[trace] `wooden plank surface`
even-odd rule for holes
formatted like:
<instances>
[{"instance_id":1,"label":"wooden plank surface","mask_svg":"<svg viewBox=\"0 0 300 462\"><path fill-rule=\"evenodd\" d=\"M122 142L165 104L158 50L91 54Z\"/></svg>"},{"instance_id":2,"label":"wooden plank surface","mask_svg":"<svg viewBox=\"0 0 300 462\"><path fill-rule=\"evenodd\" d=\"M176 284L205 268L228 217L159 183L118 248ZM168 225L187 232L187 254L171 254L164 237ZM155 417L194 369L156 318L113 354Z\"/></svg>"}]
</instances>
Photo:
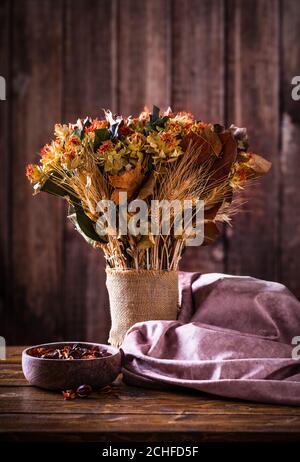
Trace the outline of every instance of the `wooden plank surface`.
<instances>
[{"instance_id":1,"label":"wooden plank surface","mask_svg":"<svg viewBox=\"0 0 300 462\"><path fill-rule=\"evenodd\" d=\"M300 208L299 176L300 166L299 148L300 144L300 101L294 101L291 94L292 88L291 81L293 77L300 75L300 46L299 41L300 19L300 2L291 0L284 0L282 4L282 68L281 76L282 100L281 159L281 175L282 179L280 223L280 281L284 282L300 299L300 286L299 282L300 262L299 254L300 242L300 216L298 212Z\"/></svg>"},{"instance_id":2,"label":"wooden plank surface","mask_svg":"<svg viewBox=\"0 0 300 462\"><path fill-rule=\"evenodd\" d=\"M21 359L23 347L17 346L10 346L6 348L6 355L5 364L19 364L21 363Z\"/></svg>"},{"instance_id":3,"label":"wooden plank surface","mask_svg":"<svg viewBox=\"0 0 300 462\"><path fill-rule=\"evenodd\" d=\"M224 0L207 0L197 1L173 0L172 5L172 82L171 105L174 111L190 111L199 119L216 123L224 123ZM215 244L205 247L190 247L186 251L181 264L181 269L186 271L219 272L224 271L224 253L222 237Z\"/></svg>"},{"instance_id":4,"label":"wooden plank surface","mask_svg":"<svg viewBox=\"0 0 300 462\"><path fill-rule=\"evenodd\" d=\"M13 2L13 28L12 35L13 41L12 70L13 74L12 89L12 116L10 122L13 129L10 155L12 172L10 206L12 217L12 235L11 252L12 270L8 289L12 297L12 305L6 307L9 317L5 335L8 343L15 343L20 334L24 340L31 343L50 340L57 335L57 322L61 315L62 245L63 237L62 233L61 202L50 196L41 194L39 198L32 198L32 190L25 176L25 164L37 161L39 149L50 139L55 122L60 119L61 109L62 31L61 2L54 9L52 0L44 0L40 2L35 0Z\"/></svg>"},{"instance_id":5,"label":"wooden plank surface","mask_svg":"<svg viewBox=\"0 0 300 462\"><path fill-rule=\"evenodd\" d=\"M270 440L271 435L280 441L280 435L284 435L284 441L292 440L298 441L300 428L300 417L283 418L279 426L279 416L272 417L264 415L256 416L249 415L245 416L232 415L226 421L226 427L224 423L224 415L210 415L208 420L207 415L160 415L153 414L149 415L145 424L145 415L126 415L122 416L118 413L93 415L89 415L88 421L85 414L27 414L0 414L0 440L9 440L13 438L26 439L36 439L36 434L41 440L46 434L56 440L55 436L59 434L64 441L66 436L99 441L117 441L124 438L139 434L144 438L150 438L155 442L160 433L164 435L165 441L174 440L180 441L182 436L188 437L194 441L222 441L253 440L251 433L255 433L255 440ZM6 429L5 433L1 431L2 427ZM267 430L270 435L265 435ZM260 438L256 436L261 433Z\"/></svg>"},{"instance_id":6,"label":"wooden plank surface","mask_svg":"<svg viewBox=\"0 0 300 462\"><path fill-rule=\"evenodd\" d=\"M170 0L153 0L149 2L142 2L134 0L122 0L118 6L117 61L118 112L127 115L138 115L146 104L151 110L153 103L165 110L170 104L170 12Z\"/></svg>"},{"instance_id":7,"label":"wooden plank surface","mask_svg":"<svg viewBox=\"0 0 300 462\"><path fill-rule=\"evenodd\" d=\"M278 235L279 199L279 45L279 2L275 0L245 0L241 1L229 0L227 4L226 44L227 60L227 86L226 109L228 122L247 127L250 141L250 150L261 154L273 163L272 171L259 182L250 187L244 195L248 202L233 220L233 227L227 229L227 243L226 272L233 274L249 275L273 280L278 278L278 251L279 239Z\"/></svg>"},{"instance_id":8,"label":"wooden plank surface","mask_svg":"<svg viewBox=\"0 0 300 462\"><path fill-rule=\"evenodd\" d=\"M78 117L84 118L87 116L103 118L103 108L110 108L112 97L112 71L112 2L108 0L101 1L93 0L77 0L76 2L68 0L66 4L65 29L65 53L64 74L63 117L65 122L76 122ZM73 225L66 220L66 211L63 218L65 223L64 234L64 279L63 283L64 311L61 321L61 334L63 338L73 340L97 341L106 343L110 324L108 298L105 286L104 258L102 252L91 247L84 240L74 229ZM83 15L85 20L78 20Z\"/></svg>"},{"instance_id":9,"label":"wooden plank surface","mask_svg":"<svg viewBox=\"0 0 300 462\"><path fill-rule=\"evenodd\" d=\"M87 114L97 115L103 106L127 114L139 112L144 104L171 105L174 110L190 109L198 117L208 120L240 124L248 127L252 149L269 158L273 163L272 171L250 190L250 200L224 237L210 248L188 248L181 265L182 270L201 271L224 271L237 274L248 274L265 279L279 279L300 298L299 261L299 213L300 183L298 179L300 135L299 102L291 100L291 78L299 73L299 0L159 0L144 2L137 0L57 0L53 9L53 0L1 0L0 75L8 76L8 101L0 103L0 150L1 160L0 183L0 335L4 335L9 343L33 343L67 338L106 341L109 327L108 299L105 287L102 256L87 246L66 221L66 211L61 201L42 194L33 200L31 189L24 177L25 163L36 161L39 148L51 138L54 123L61 120L70 121Z\"/></svg>"},{"instance_id":10,"label":"wooden plank surface","mask_svg":"<svg viewBox=\"0 0 300 462\"><path fill-rule=\"evenodd\" d=\"M294 416L300 417L299 407L292 407L276 405L257 404L212 397L203 393L186 390L178 390L163 391L146 389L128 386L121 381L121 376L115 383L110 393L94 392L88 399L77 399L65 401L60 393L41 390L26 385L25 380L21 381L18 377L22 374L20 369L14 374L12 370L2 366L0 374L0 412L5 414L19 412L37 414L49 413L54 414L72 413L89 414L108 414L113 413L147 415L156 414L211 415L224 415L224 422L232 415L258 415L279 416L284 419ZM6 373L6 379L3 378Z\"/></svg>"},{"instance_id":11,"label":"wooden plank surface","mask_svg":"<svg viewBox=\"0 0 300 462\"><path fill-rule=\"evenodd\" d=\"M276 437L276 441L299 440L300 434L300 407L268 405L218 398L191 390L173 389L167 390L154 390L129 386L123 382L121 376L116 380L109 392L99 391L94 393L87 399L78 399L65 401L59 392L50 392L29 386L22 375L20 360L21 347L8 348L7 361L0 362L0 441L152 441L270 441ZM11 362L11 358L19 358L19 363Z\"/></svg>"}]
</instances>

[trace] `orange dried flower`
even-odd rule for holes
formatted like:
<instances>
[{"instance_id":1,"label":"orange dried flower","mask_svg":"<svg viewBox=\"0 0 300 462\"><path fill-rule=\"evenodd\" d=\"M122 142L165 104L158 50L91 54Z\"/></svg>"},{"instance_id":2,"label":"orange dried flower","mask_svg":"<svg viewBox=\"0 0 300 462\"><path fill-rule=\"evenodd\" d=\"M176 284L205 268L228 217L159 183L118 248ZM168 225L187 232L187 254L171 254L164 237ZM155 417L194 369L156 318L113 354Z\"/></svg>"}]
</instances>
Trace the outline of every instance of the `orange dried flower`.
<instances>
[{"instance_id":1,"label":"orange dried flower","mask_svg":"<svg viewBox=\"0 0 300 462\"><path fill-rule=\"evenodd\" d=\"M40 156L43 157L48 155L50 150L50 146L51 145L47 144L40 150Z\"/></svg>"},{"instance_id":2,"label":"orange dried flower","mask_svg":"<svg viewBox=\"0 0 300 462\"><path fill-rule=\"evenodd\" d=\"M114 145L113 145L112 141L108 140L106 142L105 140L99 148L98 151L101 155L103 155L109 152L113 149Z\"/></svg>"},{"instance_id":3,"label":"orange dried flower","mask_svg":"<svg viewBox=\"0 0 300 462\"><path fill-rule=\"evenodd\" d=\"M64 399L67 400L75 399L76 397L76 392L74 390L70 389L68 390L66 390L62 392Z\"/></svg>"},{"instance_id":4,"label":"orange dried flower","mask_svg":"<svg viewBox=\"0 0 300 462\"><path fill-rule=\"evenodd\" d=\"M77 136L72 136L70 139L70 143L72 144L76 144L74 145L80 144L80 140Z\"/></svg>"},{"instance_id":5,"label":"orange dried flower","mask_svg":"<svg viewBox=\"0 0 300 462\"><path fill-rule=\"evenodd\" d=\"M29 180L32 178L33 173L34 169L34 165L33 164L29 164L28 166L27 164L26 171L26 175Z\"/></svg>"},{"instance_id":6,"label":"orange dried flower","mask_svg":"<svg viewBox=\"0 0 300 462\"><path fill-rule=\"evenodd\" d=\"M131 134L132 133L132 129L127 126L123 124L122 126L121 124L118 130L118 133L121 135L126 137L127 136Z\"/></svg>"},{"instance_id":7,"label":"orange dried flower","mask_svg":"<svg viewBox=\"0 0 300 462\"><path fill-rule=\"evenodd\" d=\"M67 161L67 160L72 161L76 156L76 152L73 148L72 150L70 150L64 153L63 158L63 159Z\"/></svg>"},{"instance_id":8,"label":"orange dried flower","mask_svg":"<svg viewBox=\"0 0 300 462\"><path fill-rule=\"evenodd\" d=\"M197 127L202 129L206 128L209 124L205 123L201 121L200 120L197 124Z\"/></svg>"},{"instance_id":9,"label":"orange dried flower","mask_svg":"<svg viewBox=\"0 0 300 462\"><path fill-rule=\"evenodd\" d=\"M91 124L90 126L85 128L85 133L91 133L95 131L97 129L103 128L107 128L108 126L108 122L105 120L94 119Z\"/></svg>"}]
</instances>

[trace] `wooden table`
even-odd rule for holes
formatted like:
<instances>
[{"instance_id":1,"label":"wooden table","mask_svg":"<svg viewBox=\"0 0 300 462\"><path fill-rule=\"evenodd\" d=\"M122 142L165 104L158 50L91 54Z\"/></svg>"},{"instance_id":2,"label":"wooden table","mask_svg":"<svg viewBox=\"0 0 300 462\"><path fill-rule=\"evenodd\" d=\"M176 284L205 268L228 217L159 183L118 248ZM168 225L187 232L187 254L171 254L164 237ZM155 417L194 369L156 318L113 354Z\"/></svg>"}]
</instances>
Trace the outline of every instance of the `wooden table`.
<instances>
[{"instance_id":1,"label":"wooden table","mask_svg":"<svg viewBox=\"0 0 300 462\"><path fill-rule=\"evenodd\" d=\"M196 442L257 441L300 441L300 408L283 406L255 404L233 400L216 398L196 392L183 390L169 391L151 390L127 386L122 382L121 377L114 384L111 392L107 393L101 392L95 393L87 399L77 399L65 401L60 393L45 391L29 386L21 371L21 355L22 347L9 347L7 361L0 361L0 441L96 441L100 442L133 441L165 441L172 442L192 441Z\"/></svg>"}]
</instances>

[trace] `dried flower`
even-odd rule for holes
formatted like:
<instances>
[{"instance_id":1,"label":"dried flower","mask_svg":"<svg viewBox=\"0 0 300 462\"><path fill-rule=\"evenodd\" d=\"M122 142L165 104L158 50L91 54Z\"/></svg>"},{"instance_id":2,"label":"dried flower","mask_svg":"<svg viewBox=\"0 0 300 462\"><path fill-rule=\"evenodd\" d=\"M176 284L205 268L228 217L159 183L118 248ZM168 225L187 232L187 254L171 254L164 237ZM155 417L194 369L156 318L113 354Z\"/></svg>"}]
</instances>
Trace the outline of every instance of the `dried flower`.
<instances>
[{"instance_id":1,"label":"dried flower","mask_svg":"<svg viewBox=\"0 0 300 462\"><path fill-rule=\"evenodd\" d=\"M111 152L114 150L114 145L109 139L108 141L104 141L101 145L98 150L98 153L102 156Z\"/></svg>"},{"instance_id":2,"label":"dried flower","mask_svg":"<svg viewBox=\"0 0 300 462\"><path fill-rule=\"evenodd\" d=\"M28 164L26 174L35 191L43 191L65 198L70 206L69 218L83 237L94 247L100 247L104 252L107 263L110 267L122 269L126 268L176 270L189 234L185 233L179 238L171 234L167 236L160 231L155 237L148 230L144 235L101 234L97 225L101 212L98 207L99 201L112 199L119 215L119 193L126 192L129 200L144 199L149 210L151 200L190 200L194 204L198 199L203 200L205 212L205 243L212 242L218 235L217 222L228 222L238 207L235 197L250 181L266 173L272 164L260 156L248 151L249 142L246 129L232 126L228 129L220 125L195 120L192 114L187 112L173 112L170 108L162 113L154 105L152 114L147 107L138 117L127 117L117 116L107 109L103 119L78 119L75 124L55 124L55 140L42 148L40 161L38 165ZM68 359L91 359L97 355L95 351L81 351L75 348L54 352L43 352L48 357L56 357ZM172 222L173 229L177 214L173 211ZM132 213L127 211L127 217L132 218ZM147 221L140 224L146 228ZM110 222L108 229L114 228Z\"/></svg>"},{"instance_id":3,"label":"dried flower","mask_svg":"<svg viewBox=\"0 0 300 462\"><path fill-rule=\"evenodd\" d=\"M70 389L68 390L66 390L62 392L64 399L67 400L75 399L76 397L76 392L74 390Z\"/></svg>"},{"instance_id":4,"label":"dried flower","mask_svg":"<svg viewBox=\"0 0 300 462\"><path fill-rule=\"evenodd\" d=\"M91 124L87 127L85 129L85 133L93 133L95 130L103 128L108 128L108 122L105 120L100 120L96 118L97 119L92 120Z\"/></svg>"},{"instance_id":5,"label":"dried flower","mask_svg":"<svg viewBox=\"0 0 300 462\"><path fill-rule=\"evenodd\" d=\"M35 185L41 182L41 181L43 177L43 173L42 168L36 165L30 164L26 166L26 175L31 184Z\"/></svg>"}]
</instances>

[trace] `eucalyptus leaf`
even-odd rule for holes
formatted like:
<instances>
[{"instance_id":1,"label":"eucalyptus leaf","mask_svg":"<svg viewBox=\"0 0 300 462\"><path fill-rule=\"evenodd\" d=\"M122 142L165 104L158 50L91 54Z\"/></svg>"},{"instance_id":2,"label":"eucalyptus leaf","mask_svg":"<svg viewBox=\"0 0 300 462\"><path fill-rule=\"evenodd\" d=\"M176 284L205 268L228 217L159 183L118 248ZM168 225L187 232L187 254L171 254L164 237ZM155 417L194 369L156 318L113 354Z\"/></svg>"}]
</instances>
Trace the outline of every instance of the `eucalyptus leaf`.
<instances>
[{"instance_id":1,"label":"eucalyptus leaf","mask_svg":"<svg viewBox=\"0 0 300 462\"><path fill-rule=\"evenodd\" d=\"M75 227L75 228L79 233L84 238L86 242L93 246L95 246L96 242L95 240L91 239L84 234L81 229L78 223L76 214L73 209L69 211L68 218L73 224Z\"/></svg>"},{"instance_id":2,"label":"eucalyptus leaf","mask_svg":"<svg viewBox=\"0 0 300 462\"><path fill-rule=\"evenodd\" d=\"M169 118L168 116L160 117L160 109L156 106L154 104L153 108L152 113L150 116L150 121L145 125L144 130L145 135L147 135L152 131L156 130L158 128L156 127L162 128L164 127L166 123Z\"/></svg>"},{"instance_id":3,"label":"eucalyptus leaf","mask_svg":"<svg viewBox=\"0 0 300 462\"><path fill-rule=\"evenodd\" d=\"M110 133L108 129L106 128L95 129L94 149L94 152L96 152L99 148L102 143L110 138Z\"/></svg>"},{"instance_id":4,"label":"eucalyptus leaf","mask_svg":"<svg viewBox=\"0 0 300 462\"><path fill-rule=\"evenodd\" d=\"M71 193L66 190L63 186L61 186L55 182L61 180L61 178L57 172L52 172L49 177L41 187L41 191L46 192L49 194L65 198L67 197L69 198L71 202L78 204L79 202L77 197ZM57 180L53 181L54 177Z\"/></svg>"},{"instance_id":5,"label":"eucalyptus leaf","mask_svg":"<svg viewBox=\"0 0 300 462\"><path fill-rule=\"evenodd\" d=\"M104 236L99 236L96 231L95 228L95 223L85 214L83 209L81 206L75 205L74 208L76 215L76 219L79 227L84 235L88 238L92 240L97 242L106 243L108 239Z\"/></svg>"},{"instance_id":6,"label":"eucalyptus leaf","mask_svg":"<svg viewBox=\"0 0 300 462\"><path fill-rule=\"evenodd\" d=\"M50 179L52 178L48 178L41 188L41 191L46 192L52 195L64 197L68 195L65 189L55 183Z\"/></svg>"},{"instance_id":7,"label":"eucalyptus leaf","mask_svg":"<svg viewBox=\"0 0 300 462\"><path fill-rule=\"evenodd\" d=\"M152 124L154 123L159 119L160 111L159 107L158 107L154 105L153 104L153 108L152 113L150 117L150 123Z\"/></svg>"},{"instance_id":8,"label":"eucalyptus leaf","mask_svg":"<svg viewBox=\"0 0 300 462\"><path fill-rule=\"evenodd\" d=\"M82 130L81 128L80 135L80 136L81 141L84 137L85 133L85 129L91 125L91 119L88 117L86 117L83 123Z\"/></svg>"}]
</instances>

